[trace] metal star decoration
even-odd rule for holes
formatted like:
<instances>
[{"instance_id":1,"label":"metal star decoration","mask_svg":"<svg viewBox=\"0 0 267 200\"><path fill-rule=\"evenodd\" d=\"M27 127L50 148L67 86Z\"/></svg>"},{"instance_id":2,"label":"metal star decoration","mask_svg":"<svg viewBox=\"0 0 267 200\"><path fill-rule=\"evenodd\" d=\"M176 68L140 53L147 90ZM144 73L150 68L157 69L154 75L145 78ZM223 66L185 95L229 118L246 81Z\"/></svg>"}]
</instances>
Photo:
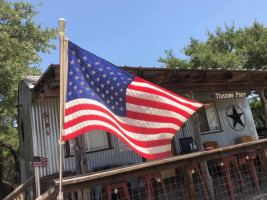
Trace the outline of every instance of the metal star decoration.
<instances>
[{"instance_id":1,"label":"metal star decoration","mask_svg":"<svg viewBox=\"0 0 267 200\"><path fill-rule=\"evenodd\" d=\"M232 128L236 129L237 124L240 124L238 125L242 126L242 130L245 126L244 122L246 121L242 121L241 117L243 116L241 115L245 115L244 114L241 109L241 108L237 107L239 106L232 106L232 114L227 114L227 116L233 120ZM238 112L236 108L239 108L239 110L241 110L241 112ZM228 110L230 109L229 107Z\"/></svg>"}]
</instances>

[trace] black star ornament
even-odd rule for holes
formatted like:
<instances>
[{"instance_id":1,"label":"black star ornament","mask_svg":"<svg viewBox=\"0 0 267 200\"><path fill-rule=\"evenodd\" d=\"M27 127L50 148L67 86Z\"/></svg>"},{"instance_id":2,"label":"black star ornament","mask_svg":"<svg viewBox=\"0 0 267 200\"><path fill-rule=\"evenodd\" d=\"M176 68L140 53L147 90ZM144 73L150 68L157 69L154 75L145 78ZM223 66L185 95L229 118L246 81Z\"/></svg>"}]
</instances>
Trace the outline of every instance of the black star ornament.
<instances>
[{"instance_id":1,"label":"black star ornament","mask_svg":"<svg viewBox=\"0 0 267 200\"><path fill-rule=\"evenodd\" d=\"M235 128L237 124L239 124L243 127L245 127L245 126L242 120L241 119L242 114L243 116L243 112L239 113L238 112L235 107L236 106L232 106L232 114L228 115L227 116L233 119L233 128Z\"/></svg>"}]
</instances>

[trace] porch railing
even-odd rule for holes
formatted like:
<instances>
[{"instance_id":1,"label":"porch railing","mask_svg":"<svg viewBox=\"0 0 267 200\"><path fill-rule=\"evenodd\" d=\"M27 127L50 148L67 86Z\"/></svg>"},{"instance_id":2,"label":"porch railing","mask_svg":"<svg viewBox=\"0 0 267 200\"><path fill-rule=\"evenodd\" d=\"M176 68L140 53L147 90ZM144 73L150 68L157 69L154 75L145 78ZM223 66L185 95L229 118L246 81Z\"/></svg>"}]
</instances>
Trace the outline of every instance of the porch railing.
<instances>
[{"instance_id":1,"label":"porch railing","mask_svg":"<svg viewBox=\"0 0 267 200\"><path fill-rule=\"evenodd\" d=\"M92 173L87 175L82 175L63 178L63 190L65 199L78 199L84 195L88 195L88 199L102 200L121 199L136 199L140 200L145 199L207 199L211 200L216 199L259 199L267 195L267 138L261 140L220 148L208 151L192 153L160 160L147 162L140 164L116 168L110 170ZM56 199L59 184L59 180L54 180L54 187L40 199Z\"/></svg>"}]
</instances>

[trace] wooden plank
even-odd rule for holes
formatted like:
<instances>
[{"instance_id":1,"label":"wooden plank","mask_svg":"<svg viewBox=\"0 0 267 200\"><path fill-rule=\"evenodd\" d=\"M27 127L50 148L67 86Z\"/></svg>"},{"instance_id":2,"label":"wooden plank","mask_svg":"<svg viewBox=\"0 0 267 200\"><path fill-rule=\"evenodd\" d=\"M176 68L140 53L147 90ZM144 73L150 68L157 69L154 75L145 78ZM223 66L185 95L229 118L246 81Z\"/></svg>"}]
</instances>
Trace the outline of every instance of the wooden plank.
<instances>
[{"instance_id":1,"label":"wooden plank","mask_svg":"<svg viewBox=\"0 0 267 200\"><path fill-rule=\"evenodd\" d=\"M265 147L260 150L261 155L261 159L265 174L266 179L267 177L267 147Z\"/></svg>"},{"instance_id":2,"label":"wooden plank","mask_svg":"<svg viewBox=\"0 0 267 200\"><path fill-rule=\"evenodd\" d=\"M113 170L112 169L113 174L111 175L106 176L103 172L99 172L100 176L94 179L89 180L82 182L78 182L66 185L63 182L63 185L64 191L68 192L72 192L80 190L86 188L91 188L100 185L107 185L109 184L127 180L128 179L139 177L143 177L145 175L155 174L155 173L171 168L171 169L183 167L185 165L187 165L191 162L187 161L182 162L184 163L179 163L179 165L175 164L165 167L157 168L153 167L149 169L141 169L133 171L130 173L127 171L123 173L120 173L119 169ZM103 176L100 175L103 174Z\"/></svg>"},{"instance_id":3,"label":"wooden plank","mask_svg":"<svg viewBox=\"0 0 267 200\"><path fill-rule=\"evenodd\" d=\"M53 194L54 196L55 188L53 187L49 189L44 193L35 199L36 200L45 200L49 199Z\"/></svg>"},{"instance_id":4,"label":"wooden plank","mask_svg":"<svg viewBox=\"0 0 267 200\"><path fill-rule=\"evenodd\" d=\"M31 178L27 180L24 184L20 185L16 190L11 193L6 197L5 196L4 200L12 200L16 198L22 193L24 192L24 190L32 184L34 183L34 176L31 177Z\"/></svg>"},{"instance_id":5,"label":"wooden plank","mask_svg":"<svg viewBox=\"0 0 267 200\"><path fill-rule=\"evenodd\" d=\"M75 184L82 185L86 185L91 187L99 185L106 183L107 184L116 181L118 181L140 176L145 175L166 169L177 168L186 164L191 163L195 163L221 157L234 155L240 152L245 152L251 150L259 149L267 145L267 139L263 139L255 141L231 146L215 149L210 151L198 152L190 154L168 158L144 163L115 169L115 170L99 172L94 173L86 175L82 175L64 178L62 184L65 188L70 185L75 186ZM59 180L54 180L56 186L60 185L59 184Z\"/></svg>"},{"instance_id":6,"label":"wooden plank","mask_svg":"<svg viewBox=\"0 0 267 200\"><path fill-rule=\"evenodd\" d=\"M264 124L266 128L267 126L267 108L266 101L264 93L264 89L263 88L259 88L261 89L258 89L260 99L263 112L264 116Z\"/></svg>"},{"instance_id":7,"label":"wooden plank","mask_svg":"<svg viewBox=\"0 0 267 200\"><path fill-rule=\"evenodd\" d=\"M185 166L184 165L183 170L185 182L185 186L187 197L187 199L194 200L198 199L196 198L196 194L195 190L194 185L192 174L191 167L190 167L191 165L190 164Z\"/></svg>"}]
</instances>

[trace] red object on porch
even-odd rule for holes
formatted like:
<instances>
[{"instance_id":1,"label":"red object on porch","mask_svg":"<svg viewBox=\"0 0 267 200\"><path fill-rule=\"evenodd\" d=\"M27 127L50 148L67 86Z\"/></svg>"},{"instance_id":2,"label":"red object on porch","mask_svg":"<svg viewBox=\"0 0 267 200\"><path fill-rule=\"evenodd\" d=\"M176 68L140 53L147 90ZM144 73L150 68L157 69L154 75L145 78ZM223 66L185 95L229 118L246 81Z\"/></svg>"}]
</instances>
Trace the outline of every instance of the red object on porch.
<instances>
[{"instance_id":1,"label":"red object on porch","mask_svg":"<svg viewBox=\"0 0 267 200\"><path fill-rule=\"evenodd\" d=\"M213 150L215 148L213 147L207 147L204 149L208 151L209 150Z\"/></svg>"},{"instance_id":2,"label":"red object on porch","mask_svg":"<svg viewBox=\"0 0 267 200\"><path fill-rule=\"evenodd\" d=\"M118 194L120 195L120 199L124 199L131 200L130 194L129 193L128 186L127 182L118 182L120 183L116 183L104 186L102 190L102 199L106 199L105 197L107 193L108 195L108 200L112 200L112 194L115 188L116 189L118 190Z\"/></svg>"},{"instance_id":3,"label":"red object on porch","mask_svg":"<svg viewBox=\"0 0 267 200\"><path fill-rule=\"evenodd\" d=\"M209 200L208 192L207 191L203 178L198 164L196 163L194 164L192 164L192 169L195 169L196 170L198 174L203 188L206 196L207 200Z\"/></svg>"},{"instance_id":4,"label":"red object on porch","mask_svg":"<svg viewBox=\"0 0 267 200\"><path fill-rule=\"evenodd\" d=\"M231 157L222 158L222 162L225 164L222 166L223 172L227 186L229 189L230 195L232 200L236 199L234 197L233 185L232 184L230 168L231 168L230 164L232 163L235 168L237 169L241 183L245 190L246 192L246 187L243 179L241 175L240 170L238 166L237 158L234 156L229 156Z\"/></svg>"},{"instance_id":5,"label":"red object on porch","mask_svg":"<svg viewBox=\"0 0 267 200\"><path fill-rule=\"evenodd\" d=\"M261 163L262 163L261 156L259 152L257 151L252 151L250 152L246 152L245 154L245 158L247 155L248 159L246 159L246 166L250 174L250 176L255 185L257 192L260 192L259 182L258 179L254 163L254 158L258 158L256 157L258 156ZM254 140L250 137L252 136L248 136L244 135L246 136L241 136L240 138L242 142L242 143L251 142Z\"/></svg>"},{"instance_id":6,"label":"red object on porch","mask_svg":"<svg viewBox=\"0 0 267 200\"><path fill-rule=\"evenodd\" d=\"M153 192L155 189L153 185L153 181L154 182L158 179L160 179L160 182L162 186L164 193L166 197L167 200L167 194L163 178L162 177L160 172L158 173L142 177L140 177L138 178L138 182L142 179L144 180L145 186L146 196L147 200L152 200L152 196Z\"/></svg>"},{"instance_id":7,"label":"red object on porch","mask_svg":"<svg viewBox=\"0 0 267 200\"><path fill-rule=\"evenodd\" d=\"M250 176L252 180L255 185L257 192L260 192L259 182L258 179L254 163L254 158L257 158L257 154L258 155L261 162L261 158L257 151L251 151L253 152L248 152L247 151L246 156L248 156L248 159L246 161L246 165L248 172L249 170Z\"/></svg>"}]
</instances>

